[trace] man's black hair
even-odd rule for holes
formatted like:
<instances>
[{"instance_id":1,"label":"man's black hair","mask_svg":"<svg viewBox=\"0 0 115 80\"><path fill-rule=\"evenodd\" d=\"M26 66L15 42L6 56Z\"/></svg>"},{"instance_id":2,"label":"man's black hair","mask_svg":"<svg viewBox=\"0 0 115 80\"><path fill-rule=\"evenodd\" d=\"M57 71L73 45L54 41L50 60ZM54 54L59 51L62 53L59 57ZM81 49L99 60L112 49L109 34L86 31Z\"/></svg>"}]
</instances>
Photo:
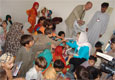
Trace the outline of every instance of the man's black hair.
<instances>
[{"instance_id":1,"label":"man's black hair","mask_svg":"<svg viewBox=\"0 0 115 80\"><path fill-rule=\"evenodd\" d=\"M109 3L105 2L101 4L101 7L104 8L108 8L109 7Z\"/></svg>"}]
</instances>

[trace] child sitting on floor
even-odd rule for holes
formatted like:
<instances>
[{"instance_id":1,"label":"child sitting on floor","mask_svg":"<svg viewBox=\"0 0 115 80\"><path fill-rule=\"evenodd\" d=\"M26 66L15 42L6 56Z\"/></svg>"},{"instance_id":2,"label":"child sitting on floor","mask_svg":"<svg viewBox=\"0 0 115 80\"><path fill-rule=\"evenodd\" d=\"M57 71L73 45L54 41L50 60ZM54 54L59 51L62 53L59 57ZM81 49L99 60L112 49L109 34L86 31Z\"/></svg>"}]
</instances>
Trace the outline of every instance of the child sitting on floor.
<instances>
[{"instance_id":1,"label":"child sitting on floor","mask_svg":"<svg viewBox=\"0 0 115 80\"><path fill-rule=\"evenodd\" d=\"M35 66L32 67L26 74L26 80L32 80L30 79L34 80L33 79L37 80L41 80L42 78L42 71L45 67L46 69L47 64L46 59L43 57L40 57L36 58L35 62Z\"/></svg>"},{"instance_id":2,"label":"child sitting on floor","mask_svg":"<svg viewBox=\"0 0 115 80\"><path fill-rule=\"evenodd\" d=\"M64 63L60 60L59 59L55 61L52 67L51 65L44 74L44 78L50 80L58 80L57 77L58 77L58 73L62 71L64 68ZM55 74L49 74L47 73L52 73L53 72ZM60 80L60 79L59 78L59 80Z\"/></svg>"},{"instance_id":3,"label":"child sitting on floor","mask_svg":"<svg viewBox=\"0 0 115 80\"><path fill-rule=\"evenodd\" d=\"M81 64L82 67L83 65L86 69L88 66L94 66L97 60L97 58L91 55L89 58L89 60L84 62L84 63Z\"/></svg>"},{"instance_id":4,"label":"child sitting on floor","mask_svg":"<svg viewBox=\"0 0 115 80\"><path fill-rule=\"evenodd\" d=\"M40 27L43 26L44 22L46 18L42 16L43 17L40 17L37 24L34 29L34 32L39 31Z\"/></svg>"}]
</instances>

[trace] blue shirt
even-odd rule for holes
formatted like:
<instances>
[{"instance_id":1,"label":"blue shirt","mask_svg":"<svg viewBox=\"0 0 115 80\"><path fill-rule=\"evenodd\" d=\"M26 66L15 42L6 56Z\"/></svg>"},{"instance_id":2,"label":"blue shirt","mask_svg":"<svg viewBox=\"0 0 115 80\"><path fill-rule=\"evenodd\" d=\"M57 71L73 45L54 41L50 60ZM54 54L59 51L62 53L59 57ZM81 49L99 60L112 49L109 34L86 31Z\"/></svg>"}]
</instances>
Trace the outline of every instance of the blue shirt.
<instances>
[{"instance_id":1,"label":"blue shirt","mask_svg":"<svg viewBox=\"0 0 115 80\"><path fill-rule=\"evenodd\" d=\"M73 52L78 53L78 56L73 55L75 56L72 57L77 58L85 58L87 61L89 58L89 47L87 46L81 46L79 50L78 49L79 46L78 45L76 41L69 41L65 43L72 48L75 48L75 51Z\"/></svg>"}]
</instances>

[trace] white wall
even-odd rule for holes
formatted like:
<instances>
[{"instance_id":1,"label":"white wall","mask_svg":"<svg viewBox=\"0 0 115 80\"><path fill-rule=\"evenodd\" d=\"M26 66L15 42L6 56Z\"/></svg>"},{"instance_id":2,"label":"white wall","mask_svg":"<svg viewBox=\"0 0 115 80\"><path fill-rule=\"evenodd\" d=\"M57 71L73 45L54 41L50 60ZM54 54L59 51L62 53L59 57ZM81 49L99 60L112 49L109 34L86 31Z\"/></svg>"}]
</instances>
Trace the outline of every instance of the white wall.
<instances>
[{"instance_id":1,"label":"white wall","mask_svg":"<svg viewBox=\"0 0 115 80\"><path fill-rule=\"evenodd\" d=\"M2 14L2 18L5 19L5 17L8 13L9 14L12 16L13 21L18 21L23 23L27 21L27 19L26 10L31 8L34 1L35 0L0 0L1 5L0 3L1 7L0 7Z\"/></svg>"},{"instance_id":2,"label":"white wall","mask_svg":"<svg viewBox=\"0 0 115 80\"><path fill-rule=\"evenodd\" d=\"M53 12L53 16L59 16L63 18L65 20L69 14L70 14L74 7L75 7L80 4L84 4L88 1L92 1L93 3L93 8L91 10L87 11L86 15L85 15L84 19L86 22L87 24L97 10L100 10L100 6L102 2L109 2L111 7L114 7L115 9L115 0L0 0L0 18L2 15L2 18L4 18L6 14L11 14L11 15L13 19L13 21L18 21L23 23L27 21L27 19L26 10L31 8L34 1L38 1L40 5L39 10L43 7L45 6L46 7L49 9L51 9ZM101 40L105 41L103 42L107 42L107 41L112 33L113 29L115 29L115 10L113 10L113 14L112 12L108 27L106 32L102 38ZM65 29L64 22L58 25L58 31L60 30L64 30L65 32Z\"/></svg>"},{"instance_id":3,"label":"white wall","mask_svg":"<svg viewBox=\"0 0 115 80\"><path fill-rule=\"evenodd\" d=\"M2 16L1 11L1 0L0 1L0 18Z\"/></svg>"}]
</instances>

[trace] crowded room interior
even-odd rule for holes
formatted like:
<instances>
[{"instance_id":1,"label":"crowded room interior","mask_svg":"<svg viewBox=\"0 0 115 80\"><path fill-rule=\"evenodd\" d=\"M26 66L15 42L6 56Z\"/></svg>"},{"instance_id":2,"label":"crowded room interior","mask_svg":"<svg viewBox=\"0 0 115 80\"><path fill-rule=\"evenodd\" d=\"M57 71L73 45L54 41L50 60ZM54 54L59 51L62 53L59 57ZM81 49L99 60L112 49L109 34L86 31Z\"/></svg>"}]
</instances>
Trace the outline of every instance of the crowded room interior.
<instances>
[{"instance_id":1,"label":"crowded room interior","mask_svg":"<svg viewBox=\"0 0 115 80\"><path fill-rule=\"evenodd\" d=\"M0 80L115 80L115 9L115 0L0 0Z\"/></svg>"}]
</instances>

